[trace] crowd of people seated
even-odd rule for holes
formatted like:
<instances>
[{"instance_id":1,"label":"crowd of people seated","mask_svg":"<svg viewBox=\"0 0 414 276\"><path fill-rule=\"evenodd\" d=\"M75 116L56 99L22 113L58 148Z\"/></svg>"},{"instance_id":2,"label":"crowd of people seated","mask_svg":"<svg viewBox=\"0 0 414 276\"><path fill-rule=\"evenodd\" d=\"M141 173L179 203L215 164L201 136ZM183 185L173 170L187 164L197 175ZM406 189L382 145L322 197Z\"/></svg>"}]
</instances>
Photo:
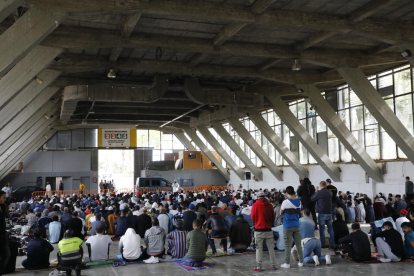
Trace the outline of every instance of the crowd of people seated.
<instances>
[{"instance_id":1,"label":"crowd of people seated","mask_svg":"<svg viewBox=\"0 0 414 276\"><path fill-rule=\"evenodd\" d=\"M210 246L212 257L217 256L217 246L222 247L224 255L230 252L242 253L249 249L256 249L256 265L253 271L262 271L263 250L269 251L271 270L277 270L275 249L286 252L282 268L290 268L292 258L300 268L305 263L311 263L317 266L321 263L331 264L330 254L322 254L322 248L330 248L359 263L371 259L371 241L374 246L381 262L398 261L414 257L414 196L389 195L379 194L372 200L367 194L338 191L329 178L315 186L305 177L296 189L290 186L283 190L253 190L174 193L169 192L128 194L107 194L59 196L55 195L29 199L15 204L14 209L22 212L32 230L33 238L27 246L27 258L21 264L28 269L40 269L49 267L49 253L55 250L51 244L58 244L58 261L60 266L72 266L79 275L83 256L82 243L86 244L89 261L96 262L110 260L109 248L114 241L118 241L118 251L126 262L143 260L153 262L158 258L182 259L183 263L193 267L201 266L206 257L206 251ZM8 214L4 192L0 192L1 220ZM370 224L370 237L360 229L362 223ZM329 234L329 242L325 237L326 229ZM0 227L0 235L4 230L4 226ZM0 267L5 262L2 256ZM3 256L7 256L7 252L2 252Z\"/></svg>"}]
</instances>

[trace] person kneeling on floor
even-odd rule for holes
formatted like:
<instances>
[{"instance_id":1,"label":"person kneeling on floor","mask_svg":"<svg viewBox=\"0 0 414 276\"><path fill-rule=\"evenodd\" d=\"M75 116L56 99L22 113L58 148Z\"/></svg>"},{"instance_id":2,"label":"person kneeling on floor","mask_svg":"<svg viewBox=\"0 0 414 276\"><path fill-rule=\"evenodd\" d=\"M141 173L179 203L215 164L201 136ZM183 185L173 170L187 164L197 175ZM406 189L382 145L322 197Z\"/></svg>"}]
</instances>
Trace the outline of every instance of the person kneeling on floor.
<instances>
[{"instance_id":1,"label":"person kneeling on floor","mask_svg":"<svg viewBox=\"0 0 414 276\"><path fill-rule=\"evenodd\" d=\"M77 237L73 236L73 229L68 229L65 233L65 238L58 243L59 251L57 256L58 258L58 267L71 267L75 266L76 276L80 276L81 270L81 265L83 256L83 252L82 245L83 241Z\"/></svg>"},{"instance_id":2,"label":"person kneeling on floor","mask_svg":"<svg viewBox=\"0 0 414 276\"><path fill-rule=\"evenodd\" d=\"M22 266L27 269L30 270L44 269L49 267L50 263L49 262L49 257L50 253L54 250L53 246L48 242L41 238L43 233L40 229L34 229L33 233L35 238L27 244L27 259L22 261Z\"/></svg>"},{"instance_id":3,"label":"person kneeling on floor","mask_svg":"<svg viewBox=\"0 0 414 276\"><path fill-rule=\"evenodd\" d=\"M378 260L382 262L399 262L404 255L404 247L403 240L401 235L398 231L394 229L392 223L386 220L383 225L384 231L375 234L371 237L374 244L377 248L379 256Z\"/></svg>"},{"instance_id":4,"label":"person kneeling on floor","mask_svg":"<svg viewBox=\"0 0 414 276\"><path fill-rule=\"evenodd\" d=\"M187 254L183 257L182 262L185 265L193 267L201 267L203 262L206 258L206 251L208 246L208 242L206 234L201 230L201 221L197 219L193 221L193 231L191 231L187 234L186 243Z\"/></svg>"},{"instance_id":5,"label":"person kneeling on floor","mask_svg":"<svg viewBox=\"0 0 414 276\"><path fill-rule=\"evenodd\" d=\"M118 247L123 259L128 262L134 262L144 260L149 258L149 257L145 252L145 251L142 252L141 242L141 238L139 234L136 234L135 230L132 228L128 228L125 233L121 238L119 242Z\"/></svg>"}]
</instances>

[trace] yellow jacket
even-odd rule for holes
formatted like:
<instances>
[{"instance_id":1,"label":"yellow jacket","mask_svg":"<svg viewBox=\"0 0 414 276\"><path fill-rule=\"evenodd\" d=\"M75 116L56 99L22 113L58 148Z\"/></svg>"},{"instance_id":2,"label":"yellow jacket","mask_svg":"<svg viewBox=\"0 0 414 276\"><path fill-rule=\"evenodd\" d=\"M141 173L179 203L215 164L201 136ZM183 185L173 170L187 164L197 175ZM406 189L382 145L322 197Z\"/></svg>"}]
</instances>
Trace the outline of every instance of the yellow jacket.
<instances>
[{"instance_id":1,"label":"yellow jacket","mask_svg":"<svg viewBox=\"0 0 414 276\"><path fill-rule=\"evenodd\" d=\"M79 190L85 190L85 186L82 182L79 187Z\"/></svg>"}]
</instances>

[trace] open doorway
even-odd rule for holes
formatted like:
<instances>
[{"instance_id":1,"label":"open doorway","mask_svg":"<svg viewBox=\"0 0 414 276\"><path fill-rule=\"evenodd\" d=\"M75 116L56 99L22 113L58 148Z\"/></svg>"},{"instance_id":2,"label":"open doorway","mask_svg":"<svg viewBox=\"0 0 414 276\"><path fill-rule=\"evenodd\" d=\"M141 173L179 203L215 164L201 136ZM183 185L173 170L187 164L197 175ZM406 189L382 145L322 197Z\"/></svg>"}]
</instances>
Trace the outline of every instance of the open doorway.
<instances>
[{"instance_id":1,"label":"open doorway","mask_svg":"<svg viewBox=\"0 0 414 276\"><path fill-rule=\"evenodd\" d=\"M48 182L51 186L51 190L53 191L57 190L58 187L56 185L57 182L56 177L46 177L46 183L45 187L46 186Z\"/></svg>"},{"instance_id":2,"label":"open doorway","mask_svg":"<svg viewBox=\"0 0 414 276\"><path fill-rule=\"evenodd\" d=\"M116 189L120 189L125 188L129 189L134 188L134 150L107 150L99 150L98 155L99 170L98 173L99 175L98 184L101 180L105 182L113 181L114 187Z\"/></svg>"}]
</instances>

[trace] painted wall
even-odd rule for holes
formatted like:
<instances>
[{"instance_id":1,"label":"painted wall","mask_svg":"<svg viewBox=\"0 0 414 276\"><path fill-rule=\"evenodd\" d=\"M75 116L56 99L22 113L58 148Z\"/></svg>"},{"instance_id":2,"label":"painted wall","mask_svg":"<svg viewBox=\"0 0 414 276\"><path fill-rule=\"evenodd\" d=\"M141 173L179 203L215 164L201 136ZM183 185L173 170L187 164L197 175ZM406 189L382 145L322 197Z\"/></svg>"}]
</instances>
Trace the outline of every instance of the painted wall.
<instances>
[{"instance_id":1,"label":"painted wall","mask_svg":"<svg viewBox=\"0 0 414 276\"><path fill-rule=\"evenodd\" d=\"M384 175L384 183L377 183L370 178L366 181L365 173L358 164L339 164L341 171L341 176L342 182L333 183L339 190L344 192L348 191L356 193L356 192L365 193L371 196L380 192L384 193L401 194L405 194L405 177L410 176L413 180L414 176L414 166L410 161L403 162L388 162L386 165L386 172ZM284 178L282 182L278 181L266 168L262 169L264 180L257 182L253 180L247 181L241 181L232 171L229 183L233 184L235 188L239 189L241 183L243 189L257 189L261 188L274 189L283 189L289 186L298 187L299 183L299 176L289 167L282 167ZM314 185L318 185L320 181L325 180L329 178L320 165L309 165L305 167L309 170L309 178Z\"/></svg>"},{"instance_id":2,"label":"painted wall","mask_svg":"<svg viewBox=\"0 0 414 276\"><path fill-rule=\"evenodd\" d=\"M14 189L23 186L31 186L36 184L37 177L42 177L43 183L43 187L45 187L46 177L62 177L65 190L78 190L81 179L83 178L87 189L97 189L99 183L93 183L92 181L93 177L98 177L98 172L94 171L91 171L91 151L37 151L30 154L24 160L24 173L10 173L0 182L0 186L4 186L6 183L10 182Z\"/></svg>"}]
</instances>

